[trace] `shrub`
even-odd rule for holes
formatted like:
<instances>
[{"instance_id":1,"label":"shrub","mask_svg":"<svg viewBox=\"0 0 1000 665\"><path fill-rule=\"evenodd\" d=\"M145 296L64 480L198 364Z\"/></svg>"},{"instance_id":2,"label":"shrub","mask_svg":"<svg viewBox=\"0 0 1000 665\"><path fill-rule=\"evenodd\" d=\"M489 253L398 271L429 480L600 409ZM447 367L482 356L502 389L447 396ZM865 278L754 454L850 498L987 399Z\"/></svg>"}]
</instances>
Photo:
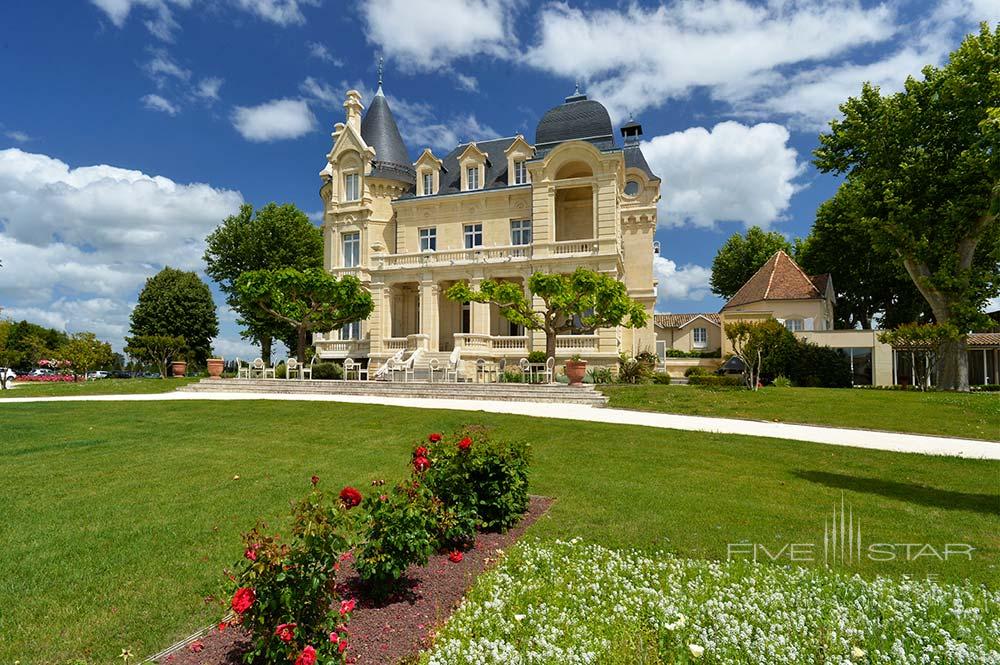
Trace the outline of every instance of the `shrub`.
<instances>
[{"instance_id":1,"label":"shrub","mask_svg":"<svg viewBox=\"0 0 1000 665\"><path fill-rule=\"evenodd\" d=\"M1000 392L1000 385L996 384L980 384L976 385L970 386L970 390L974 392Z\"/></svg>"},{"instance_id":2,"label":"shrub","mask_svg":"<svg viewBox=\"0 0 1000 665\"><path fill-rule=\"evenodd\" d=\"M783 368L785 372L777 374L787 376L797 385L811 387L827 387L831 388L850 387L852 383L850 361L836 349L818 345L802 340L797 340L794 354Z\"/></svg>"},{"instance_id":3,"label":"shrub","mask_svg":"<svg viewBox=\"0 0 1000 665\"><path fill-rule=\"evenodd\" d=\"M640 351L635 358L639 362L645 364L652 371L656 366L658 362L658 357L653 353L649 351Z\"/></svg>"},{"instance_id":4,"label":"shrub","mask_svg":"<svg viewBox=\"0 0 1000 665\"><path fill-rule=\"evenodd\" d=\"M665 357L682 358L721 358L721 349L717 349L705 351L685 351L677 349L665 349Z\"/></svg>"},{"instance_id":5,"label":"shrub","mask_svg":"<svg viewBox=\"0 0 1000 665\"><path fill-rule=\"evenodd\" d=\"M339 380L343 378L344 374L342 364L331 362L321 362L313 365L311 375L313 379L322 380Z\"/></svg>"},{"instance_id":6,"label":"shrub","mask_svg":"<svg viewBox=\"0 0 1000 665\"><path fill-rule=\"evenodd\" d=\"M544 351L533 351L528 354L527 358L530 363L535 364L544 363L548 360Z\"/></svg>"},{"instance_id":7,"label":"shrub","mask_svg":"<svg viewBox=\"0 0 1000 665\"><path fill-rule=\"evenodd\" d=\"M614 383L615 379L613 372L609 367L595 367L588 370L587 374L592 384L609 384Z\"/></svg>"},{"instance_id":8,"label":"shrub","mask_svg":"<svg viewBox=\"0 0 1000 665\"><path fill-rule=\"evenodd\" d=\"M275 378L282 379L286 378L286 365L283 361L275 367Z\"/></svg>"},{"instance_id":9,"label":"shrub","mask_svg":"<svg viewBox=\"0 0 1000 665\"><path fill-rule=\"evenodd\" d=\"M688 377L706 375L710 373L704 368L699 366L694 366L686 369L683 376Z\"/></svg>"},{"instance_id":10,"label":"shrub","mask_svg":"<svg viewBox=\"0 0 1000 665\"><path fill-rule=\"evenodd\" d=\"M786 377L782 376L778 376L772 381L772 385L776 387L783 388L787 388L792 386L792 381Z\"/></svg>"},{"instance_id":11,"label":"shrub","mask_svg":"<svg viewBox=\"0 0 1000 665\"><path fill-rule=\"evenodd\" d=\"M618 383L637 384L645 383L650 380L652 373L652 369L649 365L634 358L629 358L623 353L619 359Z\"/></svg>"},{"instance_id":12,"label":"shrub","mask_svg":"<svg viewBox=\"0 0 1000 665\"><path fill-rule=\"evenodd\" d=\"M424 481L434 494L447 506L462 515L473 514L485 530L504 530L516 524L528 507L528 470L530 455L529 446L524 442L493 439L487 429L467 427L448 438L430 444L431 466L424 475Z\"/></svg>"},{"instance_id":13,"label":"shrub","mask_svg":"<svg viewBox=\"0 0 1000 665\"><path fill-rule=\"evenodd\" d=\"M689 378L689 384L694 385L700 385L710 387L724 388L733 387L741 387L745 385L742 376L736 375L694 375Z\"/></svg>"},{"instance_id":14,"label":"shrub","mask_svg":"<svg viewBox=\"0 0 1000 665\"><path fill-rule=\"evenodd\" d=\"M508 383L521 383L525 382L525 375L521 371L505 370L502 379L503 382Z\"/></svg>"},{"instance_id":15,"label":"shrub","mask_svg":"<svg viewBox=\"0 0 1000 665\"><path fill-rule=\"evenodd\" d=\"M653 375L653 383L661 385L669 385L672 379L669 373L664 372L660 372Z\"/></svg>"},{"instance_id":16,"label":"shrub","mask_svg":"<svg viewBox=\"0 0 1000 665\"><path fill-rule=\"evenodd\" d=\"M323 492L315 490L293 506L292 538L285 542L277 536L264 534L265 525L260 523L244 536L245 545L244 556L232 577L235 587L230 603L239 623L251 633L251 645L246 655L246 661L274 665L292 662L308 648L314 649L320 663L340 663L344 660L347 641L346 633L340 629L348 622L353 602L342 605L342 612L331 608L338 599L333 583L339 558L349 545L352 521L344 505L328 501ZM331 633L337 638L331 642Z\"/></svg>"},{"instance_id":17,"label":"shrub","mask_svg":"<svg viewBox=\"0 0 1000 665\"><path fill-rule=\"evenodd\" d=\"M425 565L434 549L435 513L433 496L418 477L398 484L387 493L377 495L373 493L364 499L362 506L366 510L365 521L361 529L359 546L355 549L355 570L376 597L383 597L393 591L409 565Z\"/></svg>"}]
</instances>

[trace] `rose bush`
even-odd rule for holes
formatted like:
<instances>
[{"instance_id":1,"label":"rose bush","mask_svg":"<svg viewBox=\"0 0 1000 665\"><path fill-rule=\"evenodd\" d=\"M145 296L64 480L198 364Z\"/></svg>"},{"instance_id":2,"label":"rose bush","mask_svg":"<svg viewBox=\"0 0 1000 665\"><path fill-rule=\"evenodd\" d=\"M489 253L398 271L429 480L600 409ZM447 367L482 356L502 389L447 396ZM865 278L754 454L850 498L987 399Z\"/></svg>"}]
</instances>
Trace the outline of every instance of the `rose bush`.
<instances>
[{"instance_id":1,"label":"rose bush","mask_svg":"<svg viewBox=\"0 0 1000 665\"><path fill-rule=\"evenodd\" d=\"M314 484L309 496L293 504L291 537L286 543L277 536L265 534L266 525L260 523L245 535L244 554L231 579L237 587L229 603L236 616L234 622L242 624L252 635L251 647L245 655L247 661L269 665L286 665L293 662L303 665L332 665L344 662L346 649L346 628L353 605L341 605L341 612L333 608L338 598L334 582L341 555L350 548L355 527L346 502L330 499Z\"/></svg>"}]
</instances>

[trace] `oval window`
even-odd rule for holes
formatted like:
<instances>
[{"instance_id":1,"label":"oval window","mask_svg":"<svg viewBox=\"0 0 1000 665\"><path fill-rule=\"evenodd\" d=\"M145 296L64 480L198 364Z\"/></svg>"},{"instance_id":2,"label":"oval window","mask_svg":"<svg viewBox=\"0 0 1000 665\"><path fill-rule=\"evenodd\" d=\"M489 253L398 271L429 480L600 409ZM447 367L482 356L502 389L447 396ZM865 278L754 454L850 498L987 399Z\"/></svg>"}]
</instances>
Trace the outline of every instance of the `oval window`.
<instances>
[{"instance_id":1,"label":"oval window","mask_svg":"<svg viewBox=\"0 0 1000 665\"><path fill-rule=\"evenodd\" d=\"M624 190L625 194L629 196L635 196L639 193L640 189L640 185L638 181L633 180L629 180L626 184Z\"/></svg>"}]
</instances>

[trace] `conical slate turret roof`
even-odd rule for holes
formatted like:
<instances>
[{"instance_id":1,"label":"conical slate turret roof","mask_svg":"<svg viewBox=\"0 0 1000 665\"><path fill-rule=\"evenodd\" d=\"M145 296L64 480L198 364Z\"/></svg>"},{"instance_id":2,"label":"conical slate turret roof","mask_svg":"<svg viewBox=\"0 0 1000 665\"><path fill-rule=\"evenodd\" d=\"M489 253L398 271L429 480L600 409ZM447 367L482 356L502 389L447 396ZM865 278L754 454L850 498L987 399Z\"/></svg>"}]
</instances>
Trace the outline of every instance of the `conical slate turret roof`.
<instances>
[{"instance_id":1,"label":"conical slate turret roof","mask_svg":"<svg viewBox=\"0 0 1000 665\"><path fill-rule=\"evenodd\" d=\"M367 144L375 149L372 176L395 180L411 185L415 185L415 172L410 159L409 154L380 85L376 94L362 120L361 131L362 137Z\"/></svg>"}]
</instances>

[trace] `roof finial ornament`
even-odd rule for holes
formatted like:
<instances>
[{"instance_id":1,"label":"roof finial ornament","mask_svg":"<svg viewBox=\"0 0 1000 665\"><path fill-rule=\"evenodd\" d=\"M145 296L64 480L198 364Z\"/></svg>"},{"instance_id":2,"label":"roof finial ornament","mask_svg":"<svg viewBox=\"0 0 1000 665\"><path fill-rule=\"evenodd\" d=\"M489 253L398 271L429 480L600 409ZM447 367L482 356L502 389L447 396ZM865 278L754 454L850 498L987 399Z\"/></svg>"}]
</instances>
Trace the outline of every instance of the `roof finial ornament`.
<instances>
[{"instance_id":1,"label":"roof finial ornament","mask_svg":"<svg viewBox=\"0 0 1000 665\"><path fill-rule=\"evenodd\" d=\"M383 95L382 87L383 81L383 67L384 59L380 54L379 58L377 72L378 70L378 88L375 96Z\"/></svg>"},{"instance_id":2,"label":"roof finial ornament","mask_svg":"<svg viewBox=\"0 0 1000 665\"><path fill-rule=\"evenodd\" d=\"M580 94L580 86L578 78L575 82L575 85L574 96L579 96Z\"/></svg>"}]
</instances>

